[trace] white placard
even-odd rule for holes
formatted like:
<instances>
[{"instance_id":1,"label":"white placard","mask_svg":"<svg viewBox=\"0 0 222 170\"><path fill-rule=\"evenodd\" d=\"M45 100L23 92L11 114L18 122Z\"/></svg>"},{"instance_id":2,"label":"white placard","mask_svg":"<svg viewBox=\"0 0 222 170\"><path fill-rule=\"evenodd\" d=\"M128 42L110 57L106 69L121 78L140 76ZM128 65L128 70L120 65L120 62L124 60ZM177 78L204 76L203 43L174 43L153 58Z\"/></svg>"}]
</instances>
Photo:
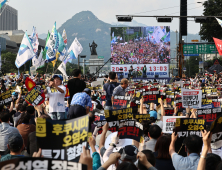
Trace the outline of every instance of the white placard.
<instances>
[{"instance_id":1,"label":"white placard","mask_svg":"<svg viewBox=\"0 0 222 170\"><path fill-rule=\"evenodd\" d=\"M189 106L191 108L201 108L202 96L202 90L192 90L181 88L182 103L182 107L187 108Z\"/></svg>"},{"instance_id":2,"label":"white placard","mask_svg":"<svg viewBox=\"0 0 222 170\"><path fill-rule=\"evenodd\" d=\"M162 132L165 133L173 133L173 129L176 121L176 118L185 118L185 116L163 116L163 127Z\"/></svg>"}]
</instances>

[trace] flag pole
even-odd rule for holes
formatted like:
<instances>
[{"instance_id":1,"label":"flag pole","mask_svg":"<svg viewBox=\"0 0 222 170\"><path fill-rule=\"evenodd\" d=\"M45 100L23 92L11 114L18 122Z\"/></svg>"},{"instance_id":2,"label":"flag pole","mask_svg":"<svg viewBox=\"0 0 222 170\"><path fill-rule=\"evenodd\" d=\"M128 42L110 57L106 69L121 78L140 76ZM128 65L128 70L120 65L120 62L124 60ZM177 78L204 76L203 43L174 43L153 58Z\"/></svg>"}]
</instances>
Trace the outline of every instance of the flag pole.
<instances>
[{"instance_id":1,"label":"flag pole","mask_svg":"<svg viewBox=\"0 0 222 170\"><path fill-rule=\"evenodd\" d=\"M3 7L1 14L0 12L0 17L1 15L4 11L8 4L10 0L9 0L7 1L6 2L4 8Z\"/></svg>"}]
</instances>

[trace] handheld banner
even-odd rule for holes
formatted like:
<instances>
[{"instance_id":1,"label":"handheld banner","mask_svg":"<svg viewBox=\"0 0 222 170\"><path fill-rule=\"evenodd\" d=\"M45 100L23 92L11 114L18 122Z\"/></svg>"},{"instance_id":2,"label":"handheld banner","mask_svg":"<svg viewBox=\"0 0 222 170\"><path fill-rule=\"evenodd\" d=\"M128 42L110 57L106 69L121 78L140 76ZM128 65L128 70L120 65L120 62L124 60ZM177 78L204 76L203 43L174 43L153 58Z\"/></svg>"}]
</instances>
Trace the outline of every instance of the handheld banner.
<instances>
[{"instance_id":1,"label":"handheld banner","mask_svg":"<svg viewBox=\"0 0 222 170\"><path fill-rule=\"evenodd\" d=\"M193 90L183 89L182 87L182 107L187 108L187 107L194 108L201 108L202 92L202 90Z\"/></svg>"},{"instance_id":2,"label":"handheld banner","mask_svg":"<svg viewBox=\"0 0 222 170\"><path fill-rule=\"evenodd\" d=\"M65 121L51 120L38 118L37 120L36 129L36 133L37 141L39 145L40 148L42 148L42 155L47 158L58 159L66 160L71 161L78 161L79 158L82 151L83 146L86 146L88 137L89 125L89 119L88 115L77 118Z\"/></svg>"},{"instance_id":3,"label":"handheld banner","mask_svg":"<svg viewBox=\"0 0 222 170\"><path fill-rule=\"evenodd\" d=\"M40 158L28 157L25 157L21 158L16 158L1 162L0 163L0 170L13 170L17 169L26 170L48 170L72 170L70 169L77 170L87 170L87 165L82 164L74 162L70 162L62 160L57 160L46 158Z\"/></svg>"}]
</instances>

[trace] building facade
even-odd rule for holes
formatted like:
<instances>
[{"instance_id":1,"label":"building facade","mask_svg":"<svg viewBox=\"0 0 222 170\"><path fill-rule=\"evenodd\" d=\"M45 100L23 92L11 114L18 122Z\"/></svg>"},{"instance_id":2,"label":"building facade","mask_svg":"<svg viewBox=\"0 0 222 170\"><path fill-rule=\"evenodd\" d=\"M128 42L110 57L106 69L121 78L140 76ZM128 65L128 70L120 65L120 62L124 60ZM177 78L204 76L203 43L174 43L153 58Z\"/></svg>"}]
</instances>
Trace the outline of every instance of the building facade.
<instances>
[{"instance_id":1,"label":"building facade","mask_svg":"<svg viewBox=\"0 0 222 170\"><path fill-rule=\"evenodd\" d=\"M0 16L0 31L7 30L18 30L18 11L15 9L7 5L7 6L4 5L0 10L1 15Z\"/></svg>"}]
</instances>

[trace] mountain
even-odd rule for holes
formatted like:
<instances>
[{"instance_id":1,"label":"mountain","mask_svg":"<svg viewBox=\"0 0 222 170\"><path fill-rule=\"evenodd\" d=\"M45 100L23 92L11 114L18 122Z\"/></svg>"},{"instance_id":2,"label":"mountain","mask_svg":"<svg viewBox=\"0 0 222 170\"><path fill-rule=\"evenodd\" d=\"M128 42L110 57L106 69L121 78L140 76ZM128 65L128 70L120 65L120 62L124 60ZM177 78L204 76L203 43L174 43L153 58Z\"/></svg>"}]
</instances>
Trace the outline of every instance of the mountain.
<instances>
[{"instance_id":1,"label":"mountain","mask_svg":"<svg viewBox=\"0 0 222 170\"><path fill-rule=\"evenodd\" d=\"M140 26L145 27L147 26L147 25L140 23L139 23L135 20L133 18L132 22L112 22L111 25L114 26L128 26L133 27L131 26L135 27L139 26L142 27Z\"/></svg>"},{"instance_id":2,"label":"mountain","mask_svg":"<svg viewBox=\"0 0 222 170\"><path fill-rule=\"evenodd\" d=\"M105 62L109 59L111 54L110 49L110 44L111 40L110 35L110 27L115 26L147 26L144 24L139 23L133 19L132 23L112 23L113 25L104 22L100 20L90 11L83 11L76 14L70 19L68 20L58 28L58 30L62 35L63 29L65 29L67 34L68 40L68 47L69 47L75 38L76 36L79 41L83 47L83 51L82 51L81 55L86 55L88 60L89 58L91 53L90 52L89 43L91 44L94 40L95 42L98 46L96 50L97 50L98 57L99 56L104 56L104 62ZM171 58L175 58L175 54L177 54L173 51L176 49L176 34L175 32L171 30ZM191 42L192 39L198 39L199 41L199 35L197 34L188 34L187 39L185 36L184 38L185 42ZM43 35L46 39L47 34ZM76 60L72 60L76 63L78 61ZM155 23L152 24L155 25ZM179 38L179 33L178 36ZM82 58L81 61L82 63Z\"/></svg>"},{"instance_id":3,"label":"mountain","mask_svg":"<svg viewBox=\"0 0 222 170\"><path fill-rule=\"evenodd\" d=\"M110 30L111 24L106 23L98 19L92 12L88 11L83 11L79 13L78 13L64 23L58 30L61 34L63 31L63 29L65 29L67 34L68 40L68 46L70 46L76 36L83 48L83 52L80 54L85 55L87 55L87 59L89 59L91 53L90 52L89 43L91 44L94 39L95 43L98 45L97 50L96 48L98 56L104 56L104 61L107 61L110 57L111 53L110 52L110 41L111 43L110 36Z\"/></svg>"},{"instance_id":4,"label":"mountain","mask_svg":"<svg viewBox=\"0 0 222 170\"><path fill-rule=\"evenodd\" d=\"M44 40L47 38L47 34L43 33L44 34L39 34L38 37Z\"/></svg>"}]
</instances>

